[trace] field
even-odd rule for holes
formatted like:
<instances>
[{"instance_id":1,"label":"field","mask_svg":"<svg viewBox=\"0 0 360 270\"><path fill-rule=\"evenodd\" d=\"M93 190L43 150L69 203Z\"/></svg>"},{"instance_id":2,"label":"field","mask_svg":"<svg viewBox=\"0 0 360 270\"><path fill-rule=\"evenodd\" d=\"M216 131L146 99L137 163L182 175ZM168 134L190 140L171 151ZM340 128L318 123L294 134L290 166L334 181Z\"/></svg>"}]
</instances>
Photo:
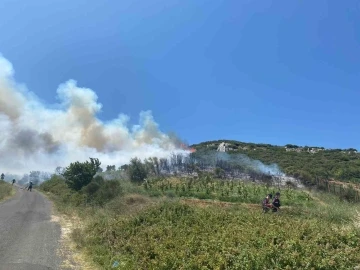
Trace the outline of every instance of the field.
<instances>
[{"instance_id":1,"label":"field","mask_svg":"<svg viewBox=\"0 0 360 270\"><path fill-rule=\"evenodd\" d=\"M87 257L98 265L100 269L352 269L360 264L359 246L360 242L357 214L359 207L355 204L342 201L332 195L288 188L280 189L282 205L280 213L262 213L260 203L266 194L277 192L278 188L239 182L218 180L207 177L200 179L182 179L178 178L160 179L153 179L139 186L124 180L119 181L118 191L116 195L107 196L102 190L102 195L91 194L97 200L96 204L83 192L74 192L69 190L60 178L55 178L42 184L41 189L50 195L60 210L68 215L77 215L82 221L81 225L74 229L72 236L74 241Z\"/></svg>"}]
</instances>

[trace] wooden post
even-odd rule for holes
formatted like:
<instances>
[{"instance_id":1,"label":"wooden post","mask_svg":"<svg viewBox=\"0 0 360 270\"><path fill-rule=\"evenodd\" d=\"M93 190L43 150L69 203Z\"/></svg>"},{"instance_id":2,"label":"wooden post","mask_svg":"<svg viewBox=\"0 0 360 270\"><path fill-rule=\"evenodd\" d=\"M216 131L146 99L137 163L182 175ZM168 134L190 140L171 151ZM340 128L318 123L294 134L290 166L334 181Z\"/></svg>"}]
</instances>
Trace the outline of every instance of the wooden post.
<instances>
[{"instance_id":1,"label":"wooden post","mask_svg":"<svg viewBox=\"0 0 360 270\"><path fill-rule=\"evenodd\" d=\"M328 179L327 182L326 181L328 191L330 194L330 185Z\"/></svg>"}]
</instances>

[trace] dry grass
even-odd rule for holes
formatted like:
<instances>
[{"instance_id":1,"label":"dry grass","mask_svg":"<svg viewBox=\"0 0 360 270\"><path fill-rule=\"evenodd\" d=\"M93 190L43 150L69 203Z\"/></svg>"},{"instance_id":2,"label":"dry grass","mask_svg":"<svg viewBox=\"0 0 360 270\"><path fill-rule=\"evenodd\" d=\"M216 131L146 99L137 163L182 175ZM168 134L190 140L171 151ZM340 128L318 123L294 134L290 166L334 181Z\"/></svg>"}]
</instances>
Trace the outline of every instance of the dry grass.
<instances>
[{"instance_id":1,"label":"dry grass","mask_svg":"<svg viewBox=\"0 0 360 270\"><path fill-rule=\"evenodd\" d=\"M73 231L77 231L75 230L81 228L85 225L76 215L65 215L57 213L51 216L51 222L58 223L61 227L61 231L60 246L58 252L63 261L60 267L64 270L101 270L95 264L91 263L91 260L85 256L82 252L79 251L77 244L73 241L71 236Z\"/></svg>"},{"instance_id":2,"label":"dry grass","mask_svg":"<svg viewBox=\"0 0 360 270\"><path fill-rule=\"evenodd\" d=\"M0 181L0 202L4 201L10 198L16 194L16 192L15 188L10 185L10 184L3 181Z\"/></svg>"},{"instance_id":3,"label":"dry grass","mask_svg":"<svg viewBox=\"0 0 360 270\"><path fill-rule=\"evenodd\" d=\"M138 194L127 194L123 197L118 197L111 201L106 207L105 211L109 211L114 213L118 215L134 215L139 212L158 203L162 199L149 198L149 197Z\"/></svg>"}]
</instances>

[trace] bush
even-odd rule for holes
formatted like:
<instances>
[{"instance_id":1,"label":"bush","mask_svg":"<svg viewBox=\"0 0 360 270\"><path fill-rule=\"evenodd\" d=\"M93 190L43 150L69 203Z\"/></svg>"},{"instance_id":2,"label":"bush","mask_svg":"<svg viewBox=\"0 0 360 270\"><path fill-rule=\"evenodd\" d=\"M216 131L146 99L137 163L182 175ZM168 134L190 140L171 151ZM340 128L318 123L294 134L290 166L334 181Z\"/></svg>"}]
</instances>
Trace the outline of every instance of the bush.
<instances>
[{"instance_id":1,"label":"bush","mask_svg":"<svg viewBox=\"0 0 360 270\"><path fill-rule=\"evenodd\" d=\"M87 186L83 187L82 191L88 196L92 196L100 189L102 184L104 183L104 179L100 176L96 176Z\"/></svg>"},{"instance_id":2,"label":"bush","mask_svg":"<svg viewBox=\"0 0 360 270\"><path fill-rule=\"evenodd\" d=\"M88 204L89 203L95 205L103 206L105 203L111 200L122 193L122 189L119 181L117 180L107 180L105 181L101 176L97 176L86 186L82 189L82 193L86 196Z\"/></svg>"},{"instance_id":3,"label":"bush","mask_svg":"<svg viewBox=\"0 0 360 270\"><path fill-rule=\"evenodd\" d=\"M45 181L40 185L40 189L46 192L49 192L55 195L61 195L69 192L69 189L66 183L65 184L65 179L62 177L57 175L53 175L49 180Z\"/></svg>"},{"instance_id":4,"label":"bush","mask_svg":"<svg viewBox=\"0 0 360 270\"><path fill-rule=\"evenodd\" d=\"M168 198L173 198L177 197L176 193L175 192L170 190L171 191L166 191L165 194Z\"/></svg>"}]
</instances>

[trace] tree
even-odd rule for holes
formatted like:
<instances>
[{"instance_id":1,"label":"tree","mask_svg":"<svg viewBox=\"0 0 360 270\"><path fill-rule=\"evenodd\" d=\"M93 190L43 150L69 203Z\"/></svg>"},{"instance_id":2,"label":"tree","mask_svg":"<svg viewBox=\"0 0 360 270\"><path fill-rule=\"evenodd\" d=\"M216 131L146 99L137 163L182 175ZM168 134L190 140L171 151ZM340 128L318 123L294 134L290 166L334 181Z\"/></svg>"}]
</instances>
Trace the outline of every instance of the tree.
<instances>
[{"instance_id":1,"label":"tree","mask_svg":"<svg viewBox=\"0 0 360 270\"><path fill-rule=\"evenodd\" d=\"M161 171L167 171L165 172L170 173L170 168L169 164L168 159L164 158L160 158L159 162L160 170Z\"/></svg>"},{"instance_id":2,"label":"tree","mask_svg":"<svg viewBox=\"0 0 360 270\"><path fill-rule=\"evenodd\" d=\"M99 160L94 158L90 158L90 162L88 161L82 163L80 162L71 163L65 170L64 174L62 175L65 177L65 181L69 188L70 188L77 191L81 190L81 188L89 184L98 170L101 164Z\"/></svg>"},{"instance_id":3,"label":"tree","mask_svg":"<svg viewBox=\"0 0 360 270\"><path fill-rule=\"evenodd\" d=\"M4 180L5 175L2 173L1 176L1 180Z\"/></svg>"},{"instance_id":4,"label":"tree","mask_svg":"<svg viewBox=\"0 0 360 270\"><path fill-rule=\"evenodd\" d=\"M132 158L134 159L131 159L130 164L127 171L129 175L131 181L138 183L142 183L147 176L147 173L146 166L142 163L140 159L136 158Z\"/></svg>"},{"instance_id":5,"label":"tree","mask_svg":"<svg viewBox=\"0 0 360 270\"><path fill-rule=\"evenodd\" d=\"M126 171L128 170L129 166L128 164L125 164L121 166L120 165L119 170Z\"/></svg>"},{"instance_id":6,"label":"tree","mask_svg":"<svg viewBox=\"0 0 360 270\"><path fill-rule=\"evenodd\" d=\"M115 171L116 169L115 165L107 165L106 170L107 172L111 171Z\"/></svg>"},{"instance_id":7,"label":"tree","mask_svg":"<svg viewBox=\"0 0 360 270\"><path fill-rule=\"evenodd\" d=\"M56 174L61 175L64 173L64 168L59 166L57 168L56 166L55 172Z\"/></svg>"},{"instance_id":8,"label":"tree","mask_svg":"<svg viewBox=\"0 0 360 270\"><path fill-rule=\"evenodd\" d=\"M288 148L299 148L299 146L290 144L286 144L285 147Z\"/></svg>"}]
</instances>

